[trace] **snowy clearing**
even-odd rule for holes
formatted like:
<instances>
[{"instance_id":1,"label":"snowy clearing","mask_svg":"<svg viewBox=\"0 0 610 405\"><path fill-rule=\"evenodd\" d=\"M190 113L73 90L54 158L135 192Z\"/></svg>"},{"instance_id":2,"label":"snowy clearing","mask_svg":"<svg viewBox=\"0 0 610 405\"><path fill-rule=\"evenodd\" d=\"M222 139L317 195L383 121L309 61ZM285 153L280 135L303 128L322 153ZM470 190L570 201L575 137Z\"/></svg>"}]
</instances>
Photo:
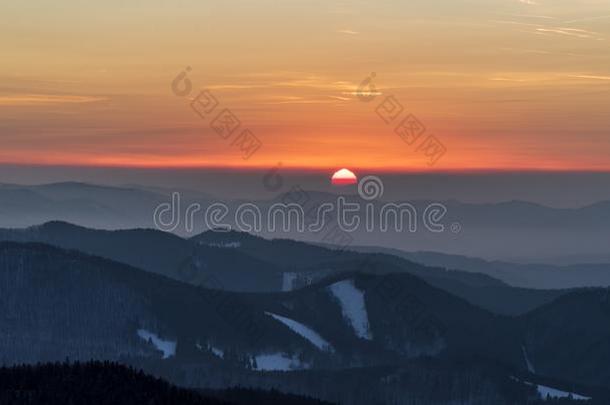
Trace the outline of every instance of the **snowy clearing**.
<instances>
[{"instance_id":1,"label":"snowy clearing","mask_svg":"<svg viewBox=\"0 0 610 405\"><path fill-rule=\"evenodd\" d=\"M275 353L271 354L263 354L255 356L256 364L256 370L263 371L286 371L302 369L306 369L310 367L302 363L296 356L290 357L283 353Z\"/></svg>"},{"instance_id":2,"label":"snowy clearing","mask_svg":"<svg viewBox=\"0 0 610 405\"><path fill-rule=\"evenodd\" d=\"M354 330L357 336L363 339L372 340L372 335L370 329L369 322L364 297L364 293L355 287L353 280L343 280L329 286L331 293L336 297L340 304L343 316L347 320Z\"/></svg>"},{"instance_id":3,"label":"snowy clearing","mask_svg":"<svg viewBox=\"0 0 610 405\"><path fill-rule=\"evenodd\" d=\"M523 381L518 378L511 376L510 378L516 381L521 382L530 386L535 386L539 395L540 395L543 400L551 399L566 398L571 398L574 400L587 401L592 399L591 397L587 397L582 395L571 392L564 391L554 388L542 385L538 385L527 381Z\"/></svg>"},{"instance_id":4,"label":"snowy clearing","mask_svg":"<svg viewBox=\"0 0 610 405\"><path fill-rule=\"evenodd\" d=\"M237 241L233 241L231 242L209 243L208 246L222 248L237 248L241 247L241 242Z\"/></svg>"},{"instance_id":5,"label":"snowy clearing","mask_svg":"<svg viewBox=\"0 0 610 405\"><path fill-rule=\"evenodd\" d=\"M152 342L156 349L157 349L163 353L163 358L166 359L175 355L177 342L175 341L161 339L158 335L152 332L148 331L144 329L139 329L137 332L138 336L147 342Z\"/></svg>"},{"instance_id":6,"label":"snowy clearing","mask_svg":"<svg viewBox=\"0 0 610 405\"><path fill-rule=\"evenodd\" d=\"M289 318L268 312L264 313L272 317L285 325L293 331L307 340L319 349L333 352L335 350L330 343L323 338L316 332L307 326Z\"/></svg>"},{"instance_id":7,"label":"snowy clearing","mask_svg":"<svg viewBox=\"0 0 610 405\"><path fill-rule=\"evenodd\" d=\"M541 396L544 401L548 398L554 399L559 398L566 398L570 397L575 400L580 400L587 401L592 399L587 397L577 394L569 392L563 391L553 388L541 385L538 385L537 388L538 392Z\"/></svg>"},{"instance_id":8,"label":"snowy clearing","mask_svg":"<svg viewBox=\"0 0 610 405\"><path fill-rule=\"evenodd\" d=\"M213 354L222 359L224 359L224 351L211 345L208 342L205 348L198 342L197 341L196 346L198 350L203 351L207 350L212 352Z\"/></svg>"},{"instance_id":9,"label":"snowy clearing","mask_svg":"<svg viewBox=\"0 0 610 405\"><path fill-rule=\"evenodd\" d=\"M294 282L296 281L297 277L297 273L291 272L286 272L282 273L282 291L286 292L289 291L293 290L294 286Z\"/></svg>"},{"instance_id":10,"label":"snowy clearing","mask_svg":"<svg viewBox=\"0 0 610 405\"><path fill-rule=\"evenodd\" d=\"M212 351L212 353L216 355L217 357L225 359L224 358L224 351L220 349L213 346L208 346L208 349Z\"/></svg>"},{"instance_id":11,"label":"snowy clearing","mask_svg":"<svg viewBox=\"0 0 610 405\"><path fill-rule=\"evenodd\" d=\"M528 371L532 373L535 373L535 369L529 358L527 351L525 347L526 346L522 346L522 350L524 358Z\"/></svg>"}]
</instances>

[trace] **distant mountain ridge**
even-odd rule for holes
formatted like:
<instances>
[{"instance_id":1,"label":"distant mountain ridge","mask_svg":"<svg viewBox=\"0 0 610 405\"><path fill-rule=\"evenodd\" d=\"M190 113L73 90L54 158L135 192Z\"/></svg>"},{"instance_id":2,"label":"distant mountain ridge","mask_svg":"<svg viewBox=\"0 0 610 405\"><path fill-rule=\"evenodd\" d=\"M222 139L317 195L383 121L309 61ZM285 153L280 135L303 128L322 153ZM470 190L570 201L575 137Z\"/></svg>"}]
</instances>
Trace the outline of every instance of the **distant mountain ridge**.
<instances>
[{"instance_id":1,"label":"distant mountain ridge","mask_svg":"<svg viewBox=\"0 0 610 405\"><path fill-rule=\"evenodd\" d=\"M532 263L528 264L486 260L478 258L464 256L422 251L412 252L373 246L355 246L351 248L360 252L381 252L397 256L415 262L430 266L474 272L488 275L516 287L543 289L567 289L572 288L610 286L610 264L590 264L586 263L565 265L556 265Z\"/></svg>"},{"instance_id":2,"label":"distant mountain ridge","mask_svg":"<svg viewBox=\"0 0 610 405\"><path fill-rule=\"evenodd\" d=\"M394 273L405 273L417 275L433 285L442 288L485 308L503 314L520 314L549 301L564 292L544 292L511 288L502 282L487 275L461 271L448 271L444 268L424 266L392 255L377 253L360 253L347 250L341 251L286 239L267 239L241 232L218 232L208 231L186 240L172 234L150 229L119 230L113 231L89 229L57 221L38 226L22 229L0 229L0 240L27 242L41 242L100 256L196 285L202 284L210 277L214 277L220 289L257 292L291 290L337 274L355 271L377 274Z\"/></svg>"},{"instance_id":3,"label":"distant mountain ridge","mask_svg":"<svg viewBox=\"0 0 610 405\"><path fill-rule=\"evenodd\" d=\"M443 221L448 231L432 234L421 227L417 233L369 231L359 231L351 234L357 245L375 245L412 251L433 251L507 261L535 261L559 257L580 262L595 261L608 256L605 242L610 236L610 202L604 201L578 208L553 208L521 201L513 201L490 204L469 204L453 200L437 201L416 200L411 202L421 214L430 202L441 203L448 209ZM44 185L0 185L0 226L21 228L55 220L60 220L94 228L105 229L154 228L153 214L158 205L170 203L172 191L179 192L181 197L180 218L184 219L185 211L190 204L199 203L203 209L216 202L226 203L232 214L243 200L218 200L209 194L188 190L173 190L132 185L127 187L101 186L84 183L67 182ZM337 194L303 190L308 208L324 202L336 202ZM184 221L173 231L185 237L206 230L203 215L200 211L194 221L192 231L185 228ZM286 231L282 237L319 243L319 234ZM264 212L271 204L285 200L286 194L271 195L267 200L252 201ZM535 247L525 241L524 233L537 240ZM346 199L363 202L357 195L347 195ZM459 231L456 235L451 230L453 224L459 224ZM261 235L267 237L278 236L264 230ZM374 206L378 208L385 202L375 201Z\"/></svg>"}]
</instances>

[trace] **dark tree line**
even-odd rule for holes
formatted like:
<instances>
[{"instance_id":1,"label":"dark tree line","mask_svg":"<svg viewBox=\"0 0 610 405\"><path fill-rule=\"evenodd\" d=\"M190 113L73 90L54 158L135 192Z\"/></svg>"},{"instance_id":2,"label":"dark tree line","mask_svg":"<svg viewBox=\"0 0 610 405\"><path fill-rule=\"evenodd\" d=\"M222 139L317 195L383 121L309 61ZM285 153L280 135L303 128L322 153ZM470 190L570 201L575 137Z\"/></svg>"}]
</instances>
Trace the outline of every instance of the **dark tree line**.
<instances>
[{"instance_id":1,"label":"dark tree line","mask_svg":"<svg viewBox=\"0 0 610 405\"><path fill-rule=\"evenodd\" d=\"M81 404L104 405L168 405L172 404L191 405L219 405L228 403L221 400L203 396L194 391L178 388L160 379L148 376L141 371L114 363L109 362L67 363L24 365L8 368L0 368L0 403L19 405L74 405Z\"/></svg>"},{"instance_id":2,"label":"dark tree line","mask_svg":"<svg viewBox=\"0 0 610 405\"><path fill-rule=\"evenodd\" d=\"M285 395L275 391L263 391L244 389L239 389L212 391L204 393L177 387L161 379L147 375L141 370L111 362L92 361L85 363L51 363L0 368L0 405L148 405L173 405L276 404L315 405L324 403L295 396Z\"/></svg>"}]
</instances>

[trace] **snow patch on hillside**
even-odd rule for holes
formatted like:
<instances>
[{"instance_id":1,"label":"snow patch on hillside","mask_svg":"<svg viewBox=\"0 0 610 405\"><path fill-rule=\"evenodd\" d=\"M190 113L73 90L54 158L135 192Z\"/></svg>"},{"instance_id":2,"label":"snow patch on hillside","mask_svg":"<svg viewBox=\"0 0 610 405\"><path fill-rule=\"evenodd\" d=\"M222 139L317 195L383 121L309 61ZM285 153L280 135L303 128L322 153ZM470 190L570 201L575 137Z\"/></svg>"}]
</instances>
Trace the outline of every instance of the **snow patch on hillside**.
<instances>
[{"instance_id":1,"label":"snow patch on hillside","mask_svg":"<svg viewBox=\"0 0 610 405\"><path fill-rule=\"evenodd\" d=\"M343 316L349 323L359 338L372 340L372 336L369 323L364 296L364 292L356 288L353 280L344 280L333 284L328 287L333 295L336 297L340 304Z\"/></svg>"},{"instance_id":2,"label":"snow patch on hillside","mask_svg":"<svg viewBox=\"0 0 610 405\"><path fill-rule=\"evenodd\" d=\"M592 399L591 397L587 397L582 395L571 392L564 391L554 388L542 385L538 385L527 381L522 381L523 383L524 383L530 386L535 386L539 395L540 395L543 400L551 399L566 398L571 398L574 400L587 401ZM521 380L515 377L511 377L513 380L521 382L521 381Z\"/></svg>"},{"instance_id":3,"label":"snow patch on hillside","mask_svg":"<svg viewBox=\"0 0 610 405\"><path fill-rule=\"evenodd\" d=\"M525 347L526 346L522 346L522 350L524 358L528 371L532 373L535 373L535 369L529 358L527 351Z\"/></svg>"},{"instance_id":4,"label":"snow patch on hillside","mask_svg":"<svg viewBox=\"0 0 610 405\"><path fill-rule=\"evenodd\" d=\"M163 359L166 359L170 357L175 356L177 342L175 341L161 339L158 335L154 333L144 329L138 329L137 333L139 337L148 342L152 342L156 349L157 349L163 353Z\"/></svg>"},{"instance_id":5,"label":"snow patch on hillside","mask_svg":"<svg viewBox=\"0 0 610 405\"><path fill-rule=\"evenodd\" d=\"M580 400L587 401L592 399L592 398L569 392L563 391L553 388L541 385L538 385L537 388L538 392L545 401L548 398L556 399L557 398L566 398L570 397L575 400Z\"/></svg>"},{"instance_id":6,"label":"snow patch on hillside","mask_svg":"<svg viewBox=\"0 0 610 405\"><path fill-rule=\"evenodd\" d=\"M197 341L196 346L198 350L203 351L207 350L212 352L213 354L222 359L224 359L224 351L211 345L208 342L205 348L198 342Z\"/></svg>"},{"instance_id":7,"label":"snow patch on hillside","mask_svg":"<svg viewBox=\"0 0 610 405\"><path fill-rule=\"evenodd\" d=\"M285 325L293 331L307 340L319 349L333 352L335 350L330 343L323 338L316 332L307 326L303 324L292 319L268 312L264 313L272 317Z\"/></svg>"},{"instance_id":8,"label":"snow patch on hillside","mask_svg":"<svg viewBox=\"0 0 610 405\"><path fill-rule=\"evenodd\" d=\"M294 283L297 278L297 273L291 272L285 272L283 273L282 274L282 291L290 291L294 289Z\"/></svg>"},{"instance_id":9,"label":"snow patch on hillside","mask_svg":"<svg viewBox=\"0 0 610 405\"><path fill-rule=\"evenodd\" d=\"M221 349L217 348L213 346L209 346L209 348L217 357L224 358L224 351Z\"/></svg>"},{"instance_id":10,"label":"snow patch on hillside","mask_svg":"<svg viewBox=\"0 0 610 405\"><path fill-rule=\"evenodd\" d=\"M232 242L228 242L210 243L206 245L213 247L226 248L237 248L241 247L241 242L237 241L230 241Z\"/></svg>"},{"instance_id":11,"label":"snow patch on hillside","mask_svg":"<svg viewBox=\"0 0 610 405\"><path fill-rule=\"evenodd\" d=\"M193 263L196 269L201 270L205 267L206 267L204 263L198 258L195 258L194 262Z\"/></svg>"},{"instance_id":12,"label":"snow patch on hillside","mask_svg":"<svg viewBox=\"0 0 610 405\"><path fill-rule=\"evenodd\" d=\"M262 354L255 356L256 364L255 369L259 371L286 371L304 369L310 368L309 366L301 362L296 355L291 357L283 353L273 353L269 354Z\"/></svg>"}]
</instances>

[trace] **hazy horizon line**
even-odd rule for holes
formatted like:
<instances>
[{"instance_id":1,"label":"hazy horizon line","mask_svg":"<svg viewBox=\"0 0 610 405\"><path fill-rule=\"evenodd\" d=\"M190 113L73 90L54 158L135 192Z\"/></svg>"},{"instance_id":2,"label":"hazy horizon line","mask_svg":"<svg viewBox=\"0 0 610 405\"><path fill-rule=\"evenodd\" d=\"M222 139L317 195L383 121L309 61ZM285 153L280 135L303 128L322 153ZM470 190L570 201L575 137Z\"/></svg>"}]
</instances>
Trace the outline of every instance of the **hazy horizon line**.
<instances>
[{"instance_id":1,"label":"hazy horizon line","mask_svg":"<svg viewBox=\"0 0 610 405\"><path fill-rule=\"evenodd\" d=\"M572 174L610 174L610 169L564 168L514 168L500 167L478 168L457 168L453 169L441 168L424 168L420 169L392 167L370 167L338 166L330 167L294 166L279 164L272 166L206 165L163 166L147 165L118 165L96 164L57 164L35 163L0 163L0 167L29 168L90 169L100 169L146 171L207 171L230 172L242 172L247 173L266 172L273 169L289 172L312 173L331 173L345 167L353 171L395 174L523 174L542 174L546 173L553 174L567 173Z\"/></svg>"}]
</instances>

